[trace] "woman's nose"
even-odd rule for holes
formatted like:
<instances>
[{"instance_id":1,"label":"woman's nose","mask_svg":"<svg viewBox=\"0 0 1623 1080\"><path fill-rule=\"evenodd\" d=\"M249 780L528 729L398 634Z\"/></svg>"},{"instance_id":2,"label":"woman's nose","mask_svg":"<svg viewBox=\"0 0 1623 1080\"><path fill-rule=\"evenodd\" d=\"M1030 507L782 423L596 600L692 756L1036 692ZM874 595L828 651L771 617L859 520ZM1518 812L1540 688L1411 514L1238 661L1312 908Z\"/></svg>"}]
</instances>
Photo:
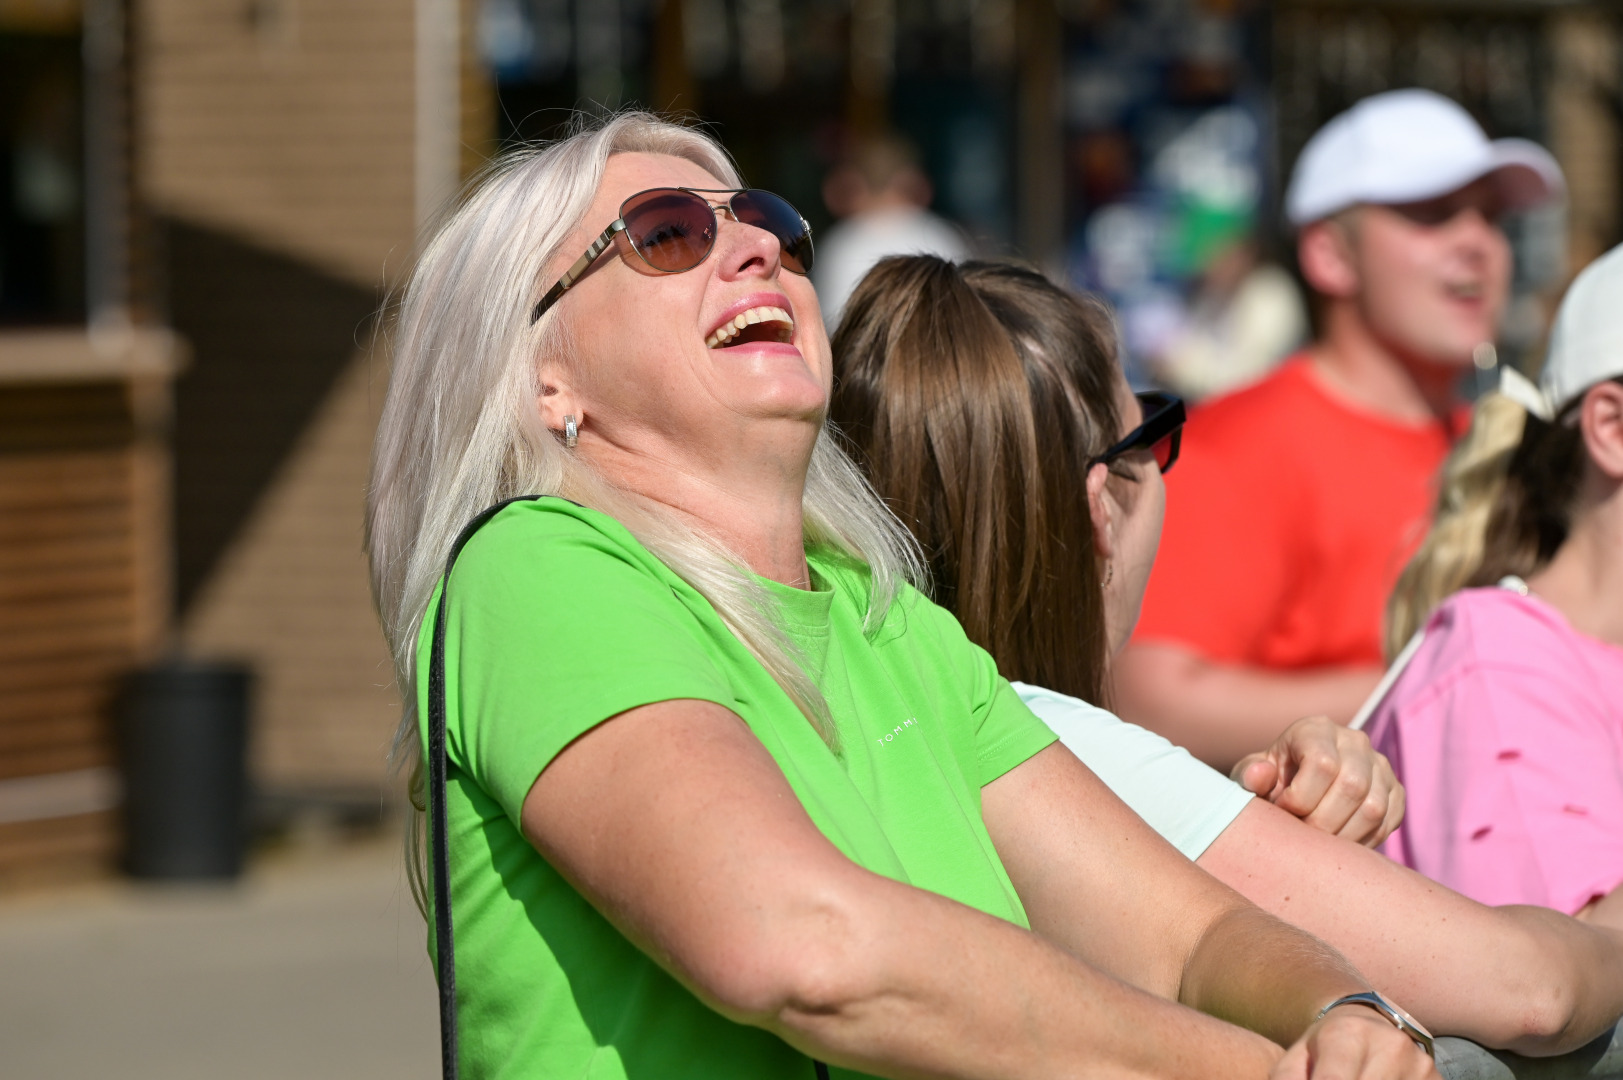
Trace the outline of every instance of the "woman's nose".
<instances>
[{"instance_id":1,"label":"woman's nose","mask_svg":"<svg viewBox=\"0 0 1623 1080\"><path fill-rule=\"evenodd\" d=\"M764 276L776 275L780 261L780 246L776 237L767 230L740 222L728 211L718 211L719 232L716 251L722 260L722 272L728 276L736 276L754 271Z\"/></svg>"}]
</instances>

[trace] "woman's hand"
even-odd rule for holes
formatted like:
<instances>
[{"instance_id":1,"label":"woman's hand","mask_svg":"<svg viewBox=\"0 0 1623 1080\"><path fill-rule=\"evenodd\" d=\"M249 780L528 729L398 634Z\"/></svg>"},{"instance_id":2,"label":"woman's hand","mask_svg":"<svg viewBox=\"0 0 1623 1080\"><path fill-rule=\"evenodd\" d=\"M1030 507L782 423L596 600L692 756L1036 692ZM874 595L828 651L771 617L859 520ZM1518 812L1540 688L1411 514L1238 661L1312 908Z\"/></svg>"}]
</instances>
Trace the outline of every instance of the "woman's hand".
<instances>
[{"instance_id":1,"label":"woman's hand","mask_svg":"<svg viewBox=\"0 0 1623 1080\"><path fill-rule=\"evenodd\" d=\"M1324 832L1372 847L1382 842L1403 819L1405 793L1386 757L1373 749L1366 735L1319 716L1297 720L1265 751L1247 756L1236 765L1230 776L1241 785Z\"/></svg>"},{"instance_id":2,"label":"woman's hand","mask_svg":"<svg viewBox=\"0 0 1623 1080\"><path fill-rule=\"evenodd\" d=\"M1270 1080L1440 1080L1434 1062L1415 1042L1374 1010L1358 1005L1346 1005L1334 1009L1306 1030L1302 1037L1289 1048L1270 1074Z\"/></svg>"}]
</instances>

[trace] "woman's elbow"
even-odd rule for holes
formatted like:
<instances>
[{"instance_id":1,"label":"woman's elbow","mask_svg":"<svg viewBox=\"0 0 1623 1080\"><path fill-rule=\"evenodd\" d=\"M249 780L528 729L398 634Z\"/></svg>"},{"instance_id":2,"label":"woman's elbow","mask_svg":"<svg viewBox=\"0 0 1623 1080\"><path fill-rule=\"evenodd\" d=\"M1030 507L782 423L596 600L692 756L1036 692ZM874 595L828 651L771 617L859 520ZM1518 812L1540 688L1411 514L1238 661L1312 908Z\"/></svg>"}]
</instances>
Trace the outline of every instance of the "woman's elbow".
<instances>
[{"instance_id":1,"label":"woman's elbow","mask_svg":"<svg viewBox=\"0 0 1623 1080\"><path fill-rule=\"evenodd\" d=\"M757 912L718 946L686 966L693 987L713 1008L734 1020L782 1032L810 1032L852 1015L883 986L882 955L864 924L857 899L838 887L822 887L789 901L781 911L770 913Z\"/></svg>"},{"instance_id":2,"label":"woman's elbow","mask_svg":"<svg viewBox=\"0 0 1623 1080\"><path fill-rule=\"evenodd\" d=\"M1579 962L1565 955L1566 950L1548 948L1548 942L1533 942L1534 947L1525 953L1525 962L1512 965L1510 985L1501 993L1503 1037L1492 1040L1497 1047L1529 1056L1546 1056L1564 1053L1584 1045L1600 1032L1584 1024L1583 977Z\"/></svg>"},{"instance_id":3,"label":"woman's elbow","mask_svg":"<svg viewBox=\"0 0 1623 1080\"><path fill-rule=\"evenodd\" d=\"M1571 985L1559 985L1553 980L1544 980L1533 992L1526 995L1525 1003L1510 1020L1510 1037L1503 1041L1502 1048L1528 1057L1549 1056L1567 1053L1586 1044L1599 1033L1580 1026L1580 1010L1577 991Z\"/></svg>"}]
</instances>

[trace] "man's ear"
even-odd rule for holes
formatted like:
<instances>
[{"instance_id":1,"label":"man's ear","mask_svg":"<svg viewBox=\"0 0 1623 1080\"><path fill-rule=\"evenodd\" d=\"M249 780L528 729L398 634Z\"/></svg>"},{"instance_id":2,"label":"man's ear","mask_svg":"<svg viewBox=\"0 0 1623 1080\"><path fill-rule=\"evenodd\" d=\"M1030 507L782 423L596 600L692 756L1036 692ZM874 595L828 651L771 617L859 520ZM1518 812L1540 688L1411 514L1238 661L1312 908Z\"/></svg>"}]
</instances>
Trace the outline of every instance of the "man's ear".
<instances>
[{"instance_id":1,"label":"man's ear","mask_svg":"<svg viewBox=\"0 0 1623 1080\"><path fill-rule=\"evenodd\" d=\"M1623 480L1623 385L1609 380L1592 387L1586 394L1581 406L1580 423L1587 454L1599 470L1612 480Z\"/></svg>"},{"instance_id":2,"label":"man's ear","mask_svg":"<svg viewBox=\"0 0 1623 1080\"><path fill-rule=\"evenodd\" d=\"M1096 552L1102 562L1110 559L1114 553L1116 524L1116 505L1106 489L1109 473L1108 465L1097 463L1089 468L1085 484Z\"/></svg>"},{"instance_id":3,"label":"man's ear","mask_svg":"<svg viewBox=\"0 0 1623 1080\"><path fill-rule=\"evenodd\" d=\"M1342 299L1356 295L1360 286L1360 277L1353 247L1352 223L1341 216L1312 223L1303 227L1298 238L1298 261L1304 278L1312 289L1327 297Z\"/></svg>"}]
</instances>

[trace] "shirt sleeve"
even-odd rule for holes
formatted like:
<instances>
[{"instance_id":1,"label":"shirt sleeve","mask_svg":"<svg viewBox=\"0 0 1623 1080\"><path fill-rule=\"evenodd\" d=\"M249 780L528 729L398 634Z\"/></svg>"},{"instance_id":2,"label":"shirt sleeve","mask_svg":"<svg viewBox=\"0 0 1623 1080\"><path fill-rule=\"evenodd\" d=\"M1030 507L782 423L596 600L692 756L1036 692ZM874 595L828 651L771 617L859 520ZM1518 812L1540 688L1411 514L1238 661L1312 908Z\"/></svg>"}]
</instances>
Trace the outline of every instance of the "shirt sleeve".
<instances>
[{"instance_id":1,"label":"shirt sleeve","mask_svg":"<svg viewBox=\"0 0 1623 1080\"><path fill-rule=\"evenodd\" d=\"M1623 883L1623 753L1600 705L1542 671L1504 663L1470 665L1407 701L1392 703L1387 741L1396 743L1410 805L1399 838L1405 863L1484 904L1533 903L1572 913Z\"/></svg>"},{"instance_id":2,"label":"shirt sleeve","mask_svg":"<svg viewBox=\"0 0 1623 1080\"><path fill-rule=\"evenodd\" d=\"M990 672L992 677L991 698L978 713L979 723L977 741L980 782L983 787L1028 760L1057 740L1057 736L1019 697L1008 682L998 675L993 665Z\"/></svg>"},{"instance_id":3,"label":"shirt sleeve","mask_svg":"<svg viewBox=\"0 0 1623 1080\"><path fill-rule=\"evenodd\" d=\"M1056 735L1020 698L1000 674L991 655L968 638L957 618L908 586L899 600L907 620L925 619L934 637L932 665L941 676L961 678L973 725L975 765L979 785L984 787L1058 740Z\"/></svg>"},{"instance_id":4,"label":"shirt sleeve","mask_svg":"<svg viewBox=\"0 0 1623 1080\"><path fill-rule=\"evenodd\" d=\"M1240 786L1164 738L1079 699L1040 687L1014 682L1016 693L1109 788L1153 829L1191 860L1198 859L1254 798Z\"/></svg>"},{"instance_id":5,"label":"shirt sleeve","mask_svg":"<svg viewBox=\"0 0 1623 1080\"><path fill-rule=\"evenodd\" d=\"M574 516L519 503L488 523L465 547L452 575L447 621L448 754L455 765L468 771L515 822L534 780L564 747L600 722L635 707L666 700L701 699L732 707L736 701L729 685L708 655L699 622L658 575L651 556L621 543Z\"/></svg>"},{"instance_id":6,"label":"shirt sleeve","mask_svg":"<svg viewBox=\"0 0 1623 1080\"><path fill-rule=\"evenodd\" d=\"M1135 643L1160 642L1184 646L1212 661L1234 664L1251 662L1264 634L1277 623L1288 594L1295 533L1282 509L1292 502L1280 461L1256 461L1258 446L1272 442L1265 435L1231 431L1226 414L1203 416L1198 410L1188 424L1177 468L1167 474L1166 511L1161 540L1133 639Z\"/></svg>"}]
</instances>

